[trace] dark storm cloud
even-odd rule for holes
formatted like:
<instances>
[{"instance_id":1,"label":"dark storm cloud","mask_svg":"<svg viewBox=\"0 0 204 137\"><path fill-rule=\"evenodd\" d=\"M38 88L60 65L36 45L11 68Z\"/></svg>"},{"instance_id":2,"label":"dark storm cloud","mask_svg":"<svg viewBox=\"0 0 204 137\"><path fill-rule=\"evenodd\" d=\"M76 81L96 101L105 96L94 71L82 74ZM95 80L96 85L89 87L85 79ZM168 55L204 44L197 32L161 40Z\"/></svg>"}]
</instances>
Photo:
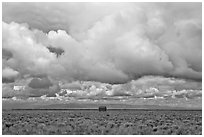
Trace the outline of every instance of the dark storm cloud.
<instances>
[{"instance_id":1,"label":"dark storm cloud","mask_svg":"<svg viewBox=\"0 0 204 137\"><path fill-rule=\"evenodd\" d=\"M36 77L32 79L28 85L28 90L30 94L31 95L36 97L40 97L46 95L48 97L53 97L57 96L54 94L57 93L60 91L60 87L59 87L58 83L57 83L51 79L50 79L46 76L42 74L43 75L40 75L38 74L39 77L36 76Z\"/></svg>"},{"instance_id":2,"label":"dark storm cloud","mask_svg":"<svg viewBox=\"0 0 204 137\"><path fill-rule=\"evenodd\" d=\"M15 82L15 79L13 78L2 78L2 83L11 83Z\"/></svg>"},{"instance_id":3,"label":"dark storm cloud","mask_svg":"<svg viewBox=\"0 0 204 137\"><path fill-rule=\"evenodd\" d=\"M2 48L12 52L13 56L10 60L6 60L10 55L4 51L3 55L5 58L3 65L14 70L18 70L19 75L28 75L45 74L54 79L60 80L64 80L68 82L77 80L92 81L97 81L109 83L125 83L130 80L139 78L146 75L160 75L164 76L202 80L202 13L201 3L114 3L26 3L3 3L3 24L2 28L3 34Z\"/></svg>"},{"instance_id":4,"label":"dark storm cloud","mask_svg":"<svg viewBox=\"0 0 204 137\"><path fill-rule=\"evenodd\" d=\"M2 49L2 59L6 59L7 60L13 57L13 56L12 52L9 51L5 49Z\"/></svg>"},{"instance_id":5,"label":"dark storm cloud","mask_svg":"<svg viewBox=\"0 0 204 137\"><path fill-rule=\"evenodd\" d=\"M45 88L45 89L50 87L51 85L52 87L52 84L50 80L46 77L42 78L33 78L29 84L27 85L30 87L34 89L40 89Z\"/></svg>"},{"instance_id":6,"label":"dark storm cloud","mask_svg":"<svg viewBox=\"0 0 204 137\"><path fill-rule=\"evenodd\" d=\"M46 47L48 48L50 52L55 53L57 57L58 57L64 53L64 50L60 48L57 48L49 46L50 47Z\"/></svg>"}]
</instances>

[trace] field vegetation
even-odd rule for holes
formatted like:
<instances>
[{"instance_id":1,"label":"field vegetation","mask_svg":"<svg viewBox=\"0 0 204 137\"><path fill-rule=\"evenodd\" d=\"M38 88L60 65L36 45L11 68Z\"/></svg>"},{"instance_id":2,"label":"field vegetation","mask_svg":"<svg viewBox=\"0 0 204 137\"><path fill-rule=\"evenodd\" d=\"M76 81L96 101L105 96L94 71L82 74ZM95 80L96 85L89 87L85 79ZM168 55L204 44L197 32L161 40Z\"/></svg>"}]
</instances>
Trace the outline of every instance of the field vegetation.
<instances>
[{"instance_id":1,"label":"field vegetation","mask_svg":"<svg viewBox=\"0 0 204 137\"><path fill-rule=\"evenodd\" d=\"M47 135L48 134L75 134L80 135L84 134L99 135L109 135L113 134L114 135L119 134L123 135L127 134L138 135L149 135L153 134L157 135L164 134L184 135L189 134L194 135L198 134L202 134L202 111L151 111L129 110L121 111L112 110L105 112L99 112L96 110L86 110L64 111L37 111L32 110L28 111L3 111L2 118L2 134L12 134L16 135L33 134Z\"/></svg>"}]
</instances>

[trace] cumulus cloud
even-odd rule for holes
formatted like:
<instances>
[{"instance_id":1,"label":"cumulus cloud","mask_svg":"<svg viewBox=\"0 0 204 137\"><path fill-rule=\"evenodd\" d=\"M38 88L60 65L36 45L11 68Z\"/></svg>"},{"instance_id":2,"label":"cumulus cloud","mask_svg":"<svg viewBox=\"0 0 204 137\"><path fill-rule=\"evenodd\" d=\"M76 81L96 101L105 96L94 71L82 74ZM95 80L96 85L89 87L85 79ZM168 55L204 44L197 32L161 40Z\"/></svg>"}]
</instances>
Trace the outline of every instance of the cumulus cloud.
<instances>
[{"instance_id":1,"label":"cumulus cloud","mask_svg":"<svg viewBox=\"0 0 204 137\"><path fill-rule=\"evenodd\" d=\"M4 69L3 69L2 73L2 77L10 78L15 77L18 75L18 72L10 68L6 68Z\"/></svg>"},{"instance_id":2,"label":"cumulus cloud","mask_svg":"<svg viewBox=\"0 0 204 137\"><path fill-rule=\"evenodd\" d=\"M95 82L76 82L68 84L66 83L60 83L61 91L57 93L59 96L64 97L74 97L75 99L80 98L86 99L105 100L107 99L128 100L132 98L137 99L170 99L183 98L188 99L201 98L202 96L202 84L199 82L182 79L172 78L159 77L151 76L146 76L137 80L133 80L127 83L121 84L115 84L113 85L105 83Z\"/></svg>"},{"instance_id":3,"label":"cumulus cloud","mask_svg":"<svg viewBox=\"0 0 204 137\"><path fill-rule=\"evenodd\" d=\"M19 72L12 69L8 67L5 68L3 68L2 73L2 82L4 83L8 83L16 81L15 80L15 77L16 79L19 74Z\"/></svg>"},{"instance_id":4,"label":"cumulus cloud","mask_svg":"<svg viewBox=\"0 0 204 137\"><path fill-rule=\"evenodd\" d=\"M202 85L200 82L183 79L173 78L158 77L152 76L147 76L122 84L113 84L103 83L91 81L76 81L71 83L67 83L61 82L58 84L51 79L50 80L53 84L53 86L46 88L39 88L35 89L28 86L31 81L38 76L31 78L27 78L27 80L17 80L16 83L7 83L2 85L2 94L3 98L8 98L3 100L9 102L15 101L26 102L38 102L44 103L60 101L57 103L69 103L73 102L80 103L86 103L90 102L95 104L96 103L113 103L120 104L122 103L134 105L153 105L151 104L162 106L179 106L192 108L193 107L200 107L202 98ZM41 79L45 79L47 76L40 76ZM21 86L15 86L16 84Z\"/></svg>"},{"instance_id":5,"label":"cumulus cloud","mask_svg":"<svg viewBox=\"0 0 204 137\"><path fill-rule=\"evenodd\" d=\"M201 4L181 3L168 3L168 5L161 3L103 3L86 3L82 4L72 3L60 3L56 4L50 3L3 3L3 51L4 58L11 59L3 61L5 65L17 70L23 75L41 73L46 74L54 78L63 79L68 81L79 80L92 80L111 83L123 83L129 80L138 78L144 75L159 75L179 77L201 80L202 67L201 32L202 34ZM35 15L36 23L29 18ZM25 8L27 14L19 14L24 12ZM22 49L27 51L22 53ZM11 22L14 21L19 23Z\"/></svg>"},{"instance_id":6,"label":"cumulus cloud","mask_svg":"<svg viewBox=\"0 0 204 137\"><path fill-rule=\"evenodd\" d=\"M3 66L7 66L14 69L19 72L22 76L28 75L45 74L53 74L53 71L59 71L60 74L61 68L61 67L56 61L56 56L53 54L44 46L37 40L38 38L34 35L38 35L39 30L33 31L29 30L27 26L14 23L9 24L3 23L3 33L4 31L3 38L3 45L2 45L4 49L12 53L13 57L8 60L4 60L3 62Z\"/></svg>"}]
</instances>

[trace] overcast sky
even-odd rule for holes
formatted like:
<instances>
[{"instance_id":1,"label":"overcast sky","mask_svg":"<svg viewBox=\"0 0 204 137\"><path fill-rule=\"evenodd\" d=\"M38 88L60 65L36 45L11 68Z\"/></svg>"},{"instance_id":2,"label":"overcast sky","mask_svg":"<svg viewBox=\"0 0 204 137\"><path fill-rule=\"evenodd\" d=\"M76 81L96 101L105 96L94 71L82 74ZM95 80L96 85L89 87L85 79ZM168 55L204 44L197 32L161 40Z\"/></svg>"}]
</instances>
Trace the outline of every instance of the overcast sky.
<instances>
[{"instance_id":1,"label":"overcast sky","mask_svg":"<svg viewBox=\"0 0 204 137\"><path fill-rule=\"evenodd\" d=\"M100 96L113 96L115 95L132 96L141 89L143 94L149 89L158 87L162 97L170 90L174 95L173 90L182 91L182 99L194 94L201 98L202 64L202 3L3 3L3 7L2 18L3 22L2 29L3 36L2 53L2 60L3 68L2 72L3 90L3 97L27 96L38 97L45 95L55 96L55 93L59 93L63 87L69 89L75 87L76 97L83 96L90 97L92 93L91 89L86 91L81 81L94 81L100 83L105 83L109 85L110 89L105 89L108 93L100 91ZM118 85L133 85L127 94L124 90L120 91L112 87ZM13 91L13 85L20 85L26 88L22 91ZM150 90L151 95L155 96L155 91ZM98 95L94 89L94 94ZM193 90L191 92L185 90Z\"/></svg>"}]
</instances>

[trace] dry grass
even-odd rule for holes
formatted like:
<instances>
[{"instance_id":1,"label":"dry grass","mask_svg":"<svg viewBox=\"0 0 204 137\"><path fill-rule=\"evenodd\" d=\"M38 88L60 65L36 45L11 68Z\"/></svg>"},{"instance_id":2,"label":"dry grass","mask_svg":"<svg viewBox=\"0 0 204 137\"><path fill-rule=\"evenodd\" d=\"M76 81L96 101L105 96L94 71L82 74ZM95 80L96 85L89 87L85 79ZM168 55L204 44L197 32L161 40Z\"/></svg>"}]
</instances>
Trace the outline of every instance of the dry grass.
<instances>
[{"instance_id":1,"label":"dry grass","mask_svg":"<svg viewBox=\"0 0 204 137\"><path fill-rule=\"evenodd\" d=\"M17 134L21 135L26 134L39 134L43 135L48 134L79 134L77 135L86 134L109 134L135 134L139 135L148 134L185 134L202 134L202 111L134 111L109 111L105 112L91 111L3 111L2 130L3 134Z\"/></svg>"}]
</instances>

